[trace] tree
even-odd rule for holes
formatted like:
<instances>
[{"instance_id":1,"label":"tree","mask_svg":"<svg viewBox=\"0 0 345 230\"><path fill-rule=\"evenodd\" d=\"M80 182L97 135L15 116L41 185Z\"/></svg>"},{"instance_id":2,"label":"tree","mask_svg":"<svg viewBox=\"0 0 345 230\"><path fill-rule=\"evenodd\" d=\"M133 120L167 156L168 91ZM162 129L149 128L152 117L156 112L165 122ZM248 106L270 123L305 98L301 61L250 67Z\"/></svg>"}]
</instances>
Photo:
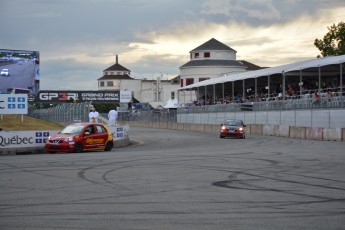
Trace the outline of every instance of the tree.
<instances>
[{"instance_id":1,"label":"tree","mask_svg":"<svg viewBox=\"0 0 345 230\"><path fill-rule=\"evenodd\" d=\"M324 39L315 39L314 44L321 52L322 56L328 56L332 55L336 56L337 55L341 55L345 54L345 22L341 22L337 25L333 24L331 27L327 27L329 31L323 38ZM320 57L320 55L317 56Z\"/></svg>"}]
</instances>

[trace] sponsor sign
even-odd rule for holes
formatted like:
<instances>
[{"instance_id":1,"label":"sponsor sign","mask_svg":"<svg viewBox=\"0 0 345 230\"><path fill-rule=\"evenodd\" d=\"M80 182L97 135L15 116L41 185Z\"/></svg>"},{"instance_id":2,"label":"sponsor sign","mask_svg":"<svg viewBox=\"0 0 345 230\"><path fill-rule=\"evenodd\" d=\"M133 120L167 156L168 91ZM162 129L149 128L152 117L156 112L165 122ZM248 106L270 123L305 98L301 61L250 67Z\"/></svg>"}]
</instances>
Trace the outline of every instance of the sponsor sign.
<instances>
[{"instance_id":1,"label":"sponsor sign","mask_svg":"<svg viewBox=\"0 0 345 230\"><path fill-rule=\"evenodd\" d=\"M115 126L110 126L108 127L109 129L112 133L114 141L118 140L122 140L128 138L128 131L129 127L127 126L113 127Z\"/></svg>"},{"instance_id":2,"label":"sponsor sign","mask_svg":"<svg viewBox=\"0 0 345 230\"><path fill-rule=\"evenodd\" d=\"M131 101L132 99L132 95L131 91L120 91L120 102L123 103L127 103Z\"/></svg>"},{"instance_id":3,"label":"sponsor sign","mask_svg":"<svg viewBox=\"0 0 345 230\"><path fill-rule=\"evenodd\" d=\"M8 131L10 132L5 131L1 131L0 134L0 148L8 148L29 147L44 147L45 144L50 134L57 131Z\"/></svg>"},{"instance_id":4,"label":"sponsor sign","mask_svg":"<svg viewBox=\"0 0 345 230\"><path fill-rule=\"evenodd\" d=\"M0 114L28 114L28 99L27 94L0 94Z\"/></svg>"},{"instance_id":5,"label":"sponsor sign","mask_svg":"<svg viewBox=\"0 0 345 230\"><path fill-rule=\"evenodd\" d=\"M96 102L112 102L119 103L120 101L120 91L40 91L36 96L34 101L39 102L85 102L89 101Z\"/></svg>"}]
</instances>

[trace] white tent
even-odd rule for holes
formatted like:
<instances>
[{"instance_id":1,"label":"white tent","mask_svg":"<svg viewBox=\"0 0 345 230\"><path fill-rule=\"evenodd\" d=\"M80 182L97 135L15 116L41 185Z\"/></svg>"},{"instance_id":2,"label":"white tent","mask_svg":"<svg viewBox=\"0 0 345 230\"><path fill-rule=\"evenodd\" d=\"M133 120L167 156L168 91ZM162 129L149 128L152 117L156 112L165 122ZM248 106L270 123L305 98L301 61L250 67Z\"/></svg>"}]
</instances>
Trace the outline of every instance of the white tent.
<instances>
[{"instance_id":1,"label":"white tent","mask_svg":"<svg viewBox=\"0 0 345 230\"><path fill-rule=\"evenodd\" d=\"M305 69L337 64L345 63L345 55L341 55L339 56L327 56L327 57L311 59L292 63L275 67L267 68L254 71L250 71L234 74L224 76L203 81L180 88L179 90L189 90L204 86L213 85L221 83L230 82L252 78L256 78L264 76L267 76L275 74L281 74Z\"/></svg>"},{"instance_id":2,"label":"white tent","mask_svg":"<svg viewBox=\"0 0 345 230\"><path fill-rule=\"evenodd\" d=\"M178 100L176 99L169 99L167 103L164 105L162 106L167 109L171 109L179 107L178 102Z\"/></svg>"}]
</instances>

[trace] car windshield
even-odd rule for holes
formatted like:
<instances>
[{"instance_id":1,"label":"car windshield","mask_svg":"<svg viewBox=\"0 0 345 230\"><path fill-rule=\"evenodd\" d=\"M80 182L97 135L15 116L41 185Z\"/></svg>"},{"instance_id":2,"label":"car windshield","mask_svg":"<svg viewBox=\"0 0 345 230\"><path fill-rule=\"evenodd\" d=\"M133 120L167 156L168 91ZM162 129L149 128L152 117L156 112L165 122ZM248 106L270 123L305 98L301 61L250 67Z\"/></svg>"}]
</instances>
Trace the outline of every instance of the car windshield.
<instances>
[{"instance_id":1,"label":"car windshield","mask_svg":"<svg viewBox=\"0 0 345 230\"><path fill-rule=\"evenodd\" d=\"M59 133L66 134L80 134L82 131L84 127L85 126L79 125L70 125L66 127Z\"/></svg>"},{"instance_id":2,"label":"car windshield","mask_svg":"<svg viewBox=\"0 0 345 230\"><path fill-rule=\"evenodd\" d=\"M225 125L230 126L242 126L242 122L238 120L227 120L225 124Z\"/></svg>"}]
</instances>

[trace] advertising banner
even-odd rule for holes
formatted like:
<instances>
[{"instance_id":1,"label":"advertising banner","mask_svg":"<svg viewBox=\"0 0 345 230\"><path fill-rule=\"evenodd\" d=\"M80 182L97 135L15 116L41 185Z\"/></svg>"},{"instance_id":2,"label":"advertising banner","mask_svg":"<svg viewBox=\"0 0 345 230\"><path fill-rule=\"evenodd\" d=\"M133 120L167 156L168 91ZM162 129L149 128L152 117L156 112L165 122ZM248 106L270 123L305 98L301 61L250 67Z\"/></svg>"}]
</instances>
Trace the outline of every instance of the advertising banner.
<instances>
[{"instance_id":1,"label":"advertising banner","mask_svg":"<svg viewBox=\"0 0 345 230\"><path fill-rule=\"evenodd\" d=\"M28 99L27 94L0 94L0 114L28 114Z\"/></svg>"},{"instance_id":2,"label":"advertising banner","mask_svg":"<svg viewBox=\"0 0 345 230\"><path fill-rule=\"evenodd\" d=\"M123 103L127 103L131 101L132 99L132 92L130 91L120 91L120 102Z\"/></svg>"},{"instance_id":3,"label":"advertising banner","mask_svg":"<svg viewBox=\"0 0 345 230\"><path fill-rule=\"evenodd\" d=\"M0 134L0 148L8 148L29 147L43 147L49 136L51 132L58 132L56 131L1 131Z\"/></svg>"},{"instance_id":4,"label":"advertising banner","mask_svg":"<svg viewBox=\"0 0 345 230\"><path fill-rule=\"evenodd\" d=\"M120 101L120 91L63 91L43 90L45 91L40 91L36 96L34 101L39 102L85 102L89 101L96 102L110 102L119 103Z\"/></svg>"}]
</instances>

